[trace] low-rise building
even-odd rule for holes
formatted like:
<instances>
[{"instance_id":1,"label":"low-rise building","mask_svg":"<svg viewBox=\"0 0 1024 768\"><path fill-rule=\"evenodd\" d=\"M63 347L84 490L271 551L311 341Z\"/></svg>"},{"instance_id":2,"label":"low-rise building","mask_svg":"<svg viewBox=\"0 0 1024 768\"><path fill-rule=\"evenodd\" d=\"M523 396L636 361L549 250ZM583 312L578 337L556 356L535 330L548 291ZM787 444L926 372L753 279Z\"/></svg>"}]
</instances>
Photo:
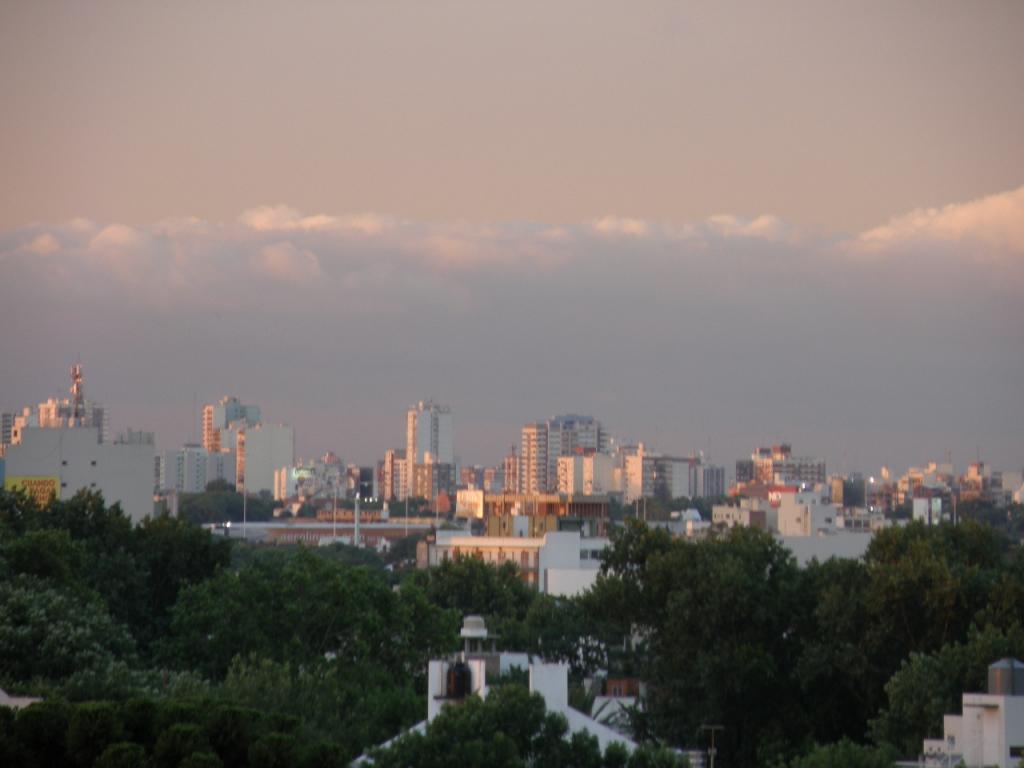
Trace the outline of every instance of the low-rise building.
<instances>
[{"instance_id":1,"label":"low-rise building","mask_svg":"<svg viewBox=\"0 0 1024 768\"><path fill-rule=\"evenodd\" d=\"M517 566L524 581L544 593L559 596L572 596L587 590L596 580L602 553L609 545L609 539L583 536L579 531L552 531L540 536L519 535L497 536L473 536L464 532L439 530L434 541L426 543L427 552L426 565L432 567L464 557L475 557L496 566L511 562Z\"/></svg>"},{"instance_id":2,"label":"low-rise building","mask_svg":"<svg viewBox=\"0 0 1024 768\"><path fill-rule=\"evenodd\" d=\"M999 768L1016 768L1024 758L1024 662L1008 658L993 663L988 670L988 693L963 693L961 714L946 714L943 719L943 739L925 739L922 748L924 764L930 766L964 765L968 768L995 766Z\"/></svg>"}]
</instances>

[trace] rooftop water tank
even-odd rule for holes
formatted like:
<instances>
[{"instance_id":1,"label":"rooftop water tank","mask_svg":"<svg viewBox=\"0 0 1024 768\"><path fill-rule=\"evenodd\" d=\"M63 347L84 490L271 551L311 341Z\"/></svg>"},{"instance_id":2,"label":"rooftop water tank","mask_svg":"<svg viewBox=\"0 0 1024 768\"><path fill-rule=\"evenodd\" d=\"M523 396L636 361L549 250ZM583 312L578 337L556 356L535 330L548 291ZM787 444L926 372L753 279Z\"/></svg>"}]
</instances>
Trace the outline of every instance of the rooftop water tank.
<instances>
[{"instance_id":1,"label":"rooftop water tank","mask_svg":"<svg viewBox=\"0 0 1024 768\"><path fill-rule=\"evenodd\" d=\"M1024 662L1011 658L1004 658L990 665L988 669L988 693L992 695L1013 696L1024 696Z\"/></svg>"}]
</instances>

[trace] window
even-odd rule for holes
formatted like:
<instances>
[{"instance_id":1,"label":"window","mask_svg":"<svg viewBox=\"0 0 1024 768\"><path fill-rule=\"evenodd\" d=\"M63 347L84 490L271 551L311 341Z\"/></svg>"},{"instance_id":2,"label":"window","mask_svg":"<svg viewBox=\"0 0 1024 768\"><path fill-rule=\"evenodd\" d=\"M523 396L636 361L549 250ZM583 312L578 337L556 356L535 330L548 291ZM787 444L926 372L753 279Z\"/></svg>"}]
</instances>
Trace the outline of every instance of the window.
<instances>
[{"instance_id":1,"label":"window","mask_svg":"<svg viewBox=\"0 0 1024 768\"><path fill-rule=\"evenodd\" d=\"M530 564L529 552L523 551L521 554L521 567L528 568Z\"/></svg>"}]
</instances>

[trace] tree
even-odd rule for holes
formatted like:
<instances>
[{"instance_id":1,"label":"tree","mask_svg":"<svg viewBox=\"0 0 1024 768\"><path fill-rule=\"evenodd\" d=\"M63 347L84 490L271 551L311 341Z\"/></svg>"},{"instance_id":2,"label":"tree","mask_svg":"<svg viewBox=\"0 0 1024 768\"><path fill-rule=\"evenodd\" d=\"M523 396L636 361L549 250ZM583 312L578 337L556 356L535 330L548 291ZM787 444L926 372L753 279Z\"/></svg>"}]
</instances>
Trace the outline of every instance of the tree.
<instances>
[{"instance_id":1,"label":"tree","mask_svg":"<svg viewBox=\"0 0 1024 768\"><path fill-rule=\"evenodd\" d=\"M943 715L960 710L962 693L983 690L987 680L987 669L991 663L1006 656L1024 656L1024 628L1018 624L1006 631L993 627L973 631L966 643L951 643L931 654L916 653L911 655L885 685L887 704L870 723L871 737L877 744L892 748L899 754L910 756L918 754L923 739L941 732Z\"/></svg>"},{"instance_id":2,"label":"tree","mask_svg":"<svg viewBox=\"0 0 1024 768\"><path fill-rule=\"evenodd\" d=\"M636 659L649 686L645 710L636 721L639 736L655 736L682 746L692 742L699 726L708 720L726 725L720 748L724 760L742 764L762 763L786 752L806 732L806 720L800 706L795 671L800 648L797 631L807 607L798 570L790 553L768 535L752 529L736 528L723 537L696 543L669 540L665 535L634 524L618 537L603 561L602 576L584 603L600 616L614 611L634 624L636 634L646 638L647 652Z\"/></svg>"},{"instance_id":3,"label":"tree","mask_svg":"<svg viewBox=\"0 0 1024 768\"><path fill-rule=\"evenodd\" d=\"M95 768L146 768L146 751L141 745L131 742L117 742L106 747L95 763Z\"/></svg>"},{"instance_id":4,"label":"tree","mask_svg":"<svg viewBox=\"0 0 1024 768\"><path fill-rule=\"evenodd\" d=\"M817 746L807 754L790 762L790 768L892 768L894 761L890 753L886 751L857 744L848 740L843 740L836 743L823 746Z\"/></svg>"},{"instance_id":5,"label":"tree","mask_svg":"<svg viewBox=\"0 0 1024 768\"><path fill-rule=\"evenodd\" d=\"M73 764L87 768L91 768L96 760L109 745L119 742L123 734L123 726L116 708L111 702L88 702L75 707L72 712L67 733L67 750Z\"/></svg>"},{"instance_id":6,"label":"tree","mask_svg":"<svg viewBox=\"0 0 1024 768\"><path fill-rule=\"evenodd\" d=\"M382 573L332 563L301 548L289 557L259 558L237 571L222 571L206 581L184 589L172 613L169 635L161 642L161 658L174 667L197 669L216 680L224 677L234 656L252 654L278 661L306 662L329 657L353 665L373 663L404 679L423 674L429 654L449 649L454 639L458 620L426 604L421 592L414 589L393 591Z\"/></svg>"},{"instance_id":7,"label":"tree","mask_svg":"<svg viewBox=\"0 0 1024 768\"><path fill-rule=\"evenodd\" d=\"M125 628L113 621L100 601L85 598L80 594L53 587L36 578L22 576L8 582L0 583L0 678L10 681L26 681L34 679L53 682L63 681L78 671L99 669L118 659L134 659L135 644Z\"/></svg>"},{"instance_id":8,"label":"tree","mask_svg":"<svg viewBox=\"0 0 1024 768\"><path fill-rule=\"evenodd\" d=\"M604 766L664 766L668 768L681 768L686 762L671 753L651 747L641 748L625 761L625 750L611 747L603 756L595 738L584 733L569 734L567 722L561 714L547 712L542 698L519 685L509 684L493 689L484 701L473 696L460 705L447 707L430 724L424 733L412 732L401 737L388 747L371 751L372 763L379 768L396 768L413 765L429 768L503 766L536 766L540 768L600 768Z\"/></svg>"}]
</instances>

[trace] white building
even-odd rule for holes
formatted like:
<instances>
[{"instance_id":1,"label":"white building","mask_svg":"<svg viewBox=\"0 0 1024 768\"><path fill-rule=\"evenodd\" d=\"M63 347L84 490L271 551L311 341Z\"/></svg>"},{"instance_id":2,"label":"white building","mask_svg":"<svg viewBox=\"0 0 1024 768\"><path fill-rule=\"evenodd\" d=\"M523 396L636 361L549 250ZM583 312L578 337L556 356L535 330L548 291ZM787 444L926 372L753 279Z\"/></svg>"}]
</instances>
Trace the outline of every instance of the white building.
<instances>
[{"instance_id":1,"label":"white building","mask_svg":"<svg viewBox=\"0 0 1024 768\"><path fill-rule=\"evenodd\" d=\"M601 453L591 452L558 457L558 478L557 489L559 493L582 495L600 495L615 492L614 481L614 459L609 455Z\"/></svg>"},{"instance_id":2,"label":"white building","mask_svg":"<svg viewBox=\"0 0 1024 768\"><path fill-rule=\"evenodd\" d=\"M427 463L427 454L432 455L434 463L454 464L453 431L452 413L449 407L428 400L419 402L407 411L406 459L415 464Z\"/></svg>"},{"instance_id":3,"label":"white building","mask_svg":"<svg viewBox=\"0 0 1024 768\"><path fill-rule=\"evenodd\" d=\"M648 451L642 442L633 449L626 449L623 464L622 488L625 502L630 503L640 498L662 496L672 499L682 497L692 498L697 493L697 459L691 458L674 457Z\"/></svg>"},{"instance_id":4,"label":"white building","mask_svg":"<svg viewBox=\"0 0 1024 768\"><path fill-rule=\"evenodd\" d=\"M489 692L486 676L506 674L514 668L528 670L529 690L542 696L547 712L563 715L568 725L567 738L579 732L595 737L602 753L613 743L619 743L631 754L638 745L624 735L570 706L568 692L568 665L563 663L549 663L521 652L496 652L481 616L466 616L460 634L464 644L464 650L446 659L430 660L428 667L427 719L409 730L423 733L431 722L448 706L458 705L473 694L485 699ZM354 765L372 765L372 760L366 754L355 761ZM393 739L380 746L386 747L393 743Z\"/></svg>"},{"instance_id":5,"label":"white building","mask_svg":"<svg viewBox=\"0 0 1024 768\"><path fill-rule=\"evenodd\" d=\"M295 465L295 444L294 431L291 426L282 425L259 424L254 427L248 427L238 433L238 482L248 493L258 493L262 491L274 492L274 471Z\"/></svg>"},{"instance_id":6,"label":"white building","mask_svg":"<svg viewBox=\"0 0 1024 768\"><path fill-rule=\"evenodd\" d=\"M52 493L60 500L68 499L81 489L99 491L107 504L119 503L123 511L136 523L153 514L153 475L155 454L153 433L128 431L111 442L100 442L100 427L17 427L6 451L5 489L22 488L43 501Z\"/></svg>"},{"instance_id":7,"label":"white building","mask_svg":"<svg viewBox=\"0 0 1024 768\"><path fill-rule=\"evenodd\" d=\"M274 471L274 482L273 497L275 501L279 501L289 499L295 496L297 492L296 481L296 468L286 466Z\"/></svg>"},{"instance_id":8,"label":"white building","mask_svg":"<svg viewBox=\"0 0 1024 768\"><path fill-rule=\"evenodd\" d=\"M943 739L925 739L922 749L925 764L931 766L964 765L968 768L995 766L999 768L1017 768L1024 757L1024 662L1014 659L1004 659L990 665L988 672L988 693L963 693L962 698L962 715L946 714L943 719Z\"/></svg>"},{"instance_id":9,"label":"white building","mask_svg":"<svg viewBox=\"0 0 1024 768\"><path fill-rule=\"evenodd\" d=\"M221 480L233 486L235 482L236 460L234 452L210 453L197 444L187 444L177 451L168 451L164 454L158 486L162 490L183 493L203 493L210 482Z\"/></svg>"},{"instance_id":10,"label":"white building","mask_svg":"<svg viewBox=\"0 0 1024 768\"><path fill-rule=\"evenodd\" d=\"M778 494L778 532L780 536L787 537L809 536L827 534L836 531L835 520L837 511L819 491L808 491L789 487L771 492Z\"/></svg>"},{"instance_id":11,"label":"white building","mask_svg":"<svg viewBox=\"0 0 1024 768\"><path fill-rule=\"evenodd\" d=\"M408 495L412 495L412 486L415 485L416 467L428 464L450 465L454 474L454 453L452 413L448 406L437 404L431 400L421 401L407 410L405 466L405 484L401 486L398 498L403 499Z\"/></svg>"},{"instance_id":12,"label":"white building","mask_svg":"<svg viewBox=\"0 0 1024 768\"><path fill-rule=\"evenodd\" d=\"M584 537L577 531L550 532L541 537L528 537L529 519L525 516L515 516L513 527L514 535L505 537L474 536L458 531L439 530L435 541L428 546L427 564L430 568L460 557L476 557L496 566L512 561L519 568L524 580L544 593L559 596L573 596L588 590L596 580L602 552L609 544L608 538Z\"/></svg>"}]
</instances>

